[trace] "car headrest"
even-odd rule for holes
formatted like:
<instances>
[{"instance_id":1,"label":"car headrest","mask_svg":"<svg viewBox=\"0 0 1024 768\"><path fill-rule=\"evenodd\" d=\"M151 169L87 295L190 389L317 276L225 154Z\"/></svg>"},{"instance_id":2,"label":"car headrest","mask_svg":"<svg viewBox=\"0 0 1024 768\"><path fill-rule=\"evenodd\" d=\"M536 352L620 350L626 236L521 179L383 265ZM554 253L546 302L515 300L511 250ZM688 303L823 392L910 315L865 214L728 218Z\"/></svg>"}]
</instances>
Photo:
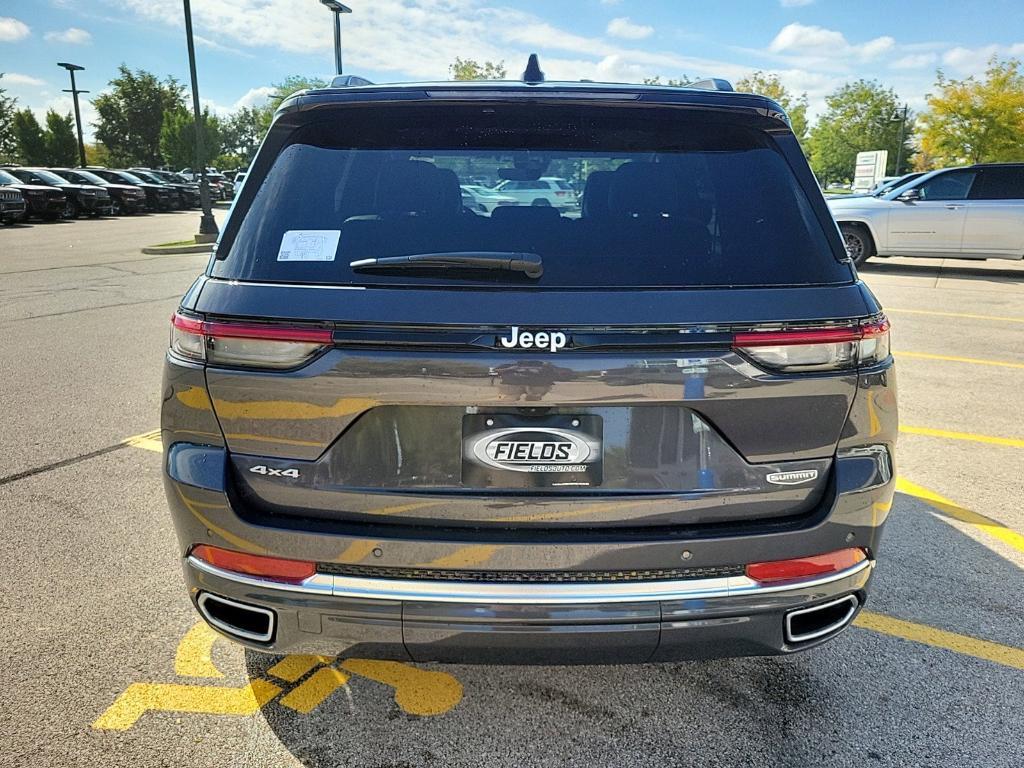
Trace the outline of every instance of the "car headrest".
<instances>
[{"instance_id":1,"label":"car headrest","mask_svg":"<svg viewBox=\"0 0 1024 768\"><path fill-rule=\"evenodd\" d=\"M681 214L681 206L678 175L669 165L644 162L630 162L621 166L613 173L610 185L608 202L611 214L614 218L656 218L677 216Z\"/></svg>"},{"instance_id":2,"label":"car headrest","mask_svg":"<svg viewBox=\"0 0 1024 768\"><path fill-rule=\"evenodd\" d=\"M514 206L508 205L506 206L499 206L494 209L491 215L492 220L499 222L509 222L528 227L549 224L560 221L560 215L557 209L551 206L532 205Z\"/></svg>"},{"instance_id":3,"label":"car headrest","mask_svg":"<svg viewBox=\"0 0 1024 768\"><path fill-rule=\"evenodd\" d=\"M388 214L432 214L458 212L460 197L457 178L451 170L437 168L431 163L420 160L389 161L382 166L376 188L376 208L378 212Z\"/></svg>"},{"instance_id":4,"label":"car headrest","mask_svg":"<svg viewBox=\"0 0 1024 768\"><path fill-rule=\"evenodd\" d=\"M592 218L597 219L606 218L609 213L609 193L614 172L610 171L593 171L587 178L582 197L581 216L588 219Z\"/></svg>"}]
</instances>

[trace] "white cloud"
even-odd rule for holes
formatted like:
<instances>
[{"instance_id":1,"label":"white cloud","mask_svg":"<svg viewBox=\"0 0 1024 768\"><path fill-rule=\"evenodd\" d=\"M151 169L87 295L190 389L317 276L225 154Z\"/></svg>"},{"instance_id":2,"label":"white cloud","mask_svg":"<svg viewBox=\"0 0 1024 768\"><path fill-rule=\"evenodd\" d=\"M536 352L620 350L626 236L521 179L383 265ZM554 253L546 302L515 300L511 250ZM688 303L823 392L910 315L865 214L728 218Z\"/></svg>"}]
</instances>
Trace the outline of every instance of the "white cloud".
<instances>
[{"instance_id":1,"label":"white cloud","mask_svg":"<svg viewBox=\"0 0 1024 768\"><path fill-rule=\"evenodd\" d=\"M894 69L919 69L931 66L937 62L938 58L937 54L931 52L926 53L914 54L909 54L891 62L889 66Z\"/></svg>"},{"instance_id":2,"label":"white cloud","mask_svg":"<svg viewBox=\"0 0 1024 768\"><path fill-rule=\"evenodd\" d=\"M975 48L968 48L960 46L955 47L945 52L942 57L943 64L955 70L960 74L983 74L991 57L1019 57L1024 55L1024 43L1016 43L1006 46L992 44Z\"/></svg>"},{"instance_id":3,"label":"white cloud","mask_svg":"<svg viewBox=\"0 0 1024 768\"><path fill-rule=\"evenodd\" d=\"M801 7L810 5L816 0L780 0L780 5L787 8L790 7Z\"/></svg>"},{"instance_id":4,"label":"white cloud","mask_svg":"<svg viewBox=\"0 0 1024 768\"><path fill-rule=\"evenodd\" d=\"M897 43L891 36L883 36L858 44L851 44L842 33L836 30L794 22L783 27L769 45L768 50L773 53L792 56L831 58L847 56L855 56L864 60L873 59L893 49Z\"/></svg>"},{"instance_id":5,"label":"white cloud","mask_svg":"<svg viewBox=\"0 0 1024 768\"><path fill-rule=\"evenodd\" d=\"M32 76L11 72L5 72L0 80L0 84L5 86L10 85L39 86L45 85L45 81L41 79Z\"/></svg>"},{"instance_id":6,"label":"white cloud","mask_svg":"<svg viewBox=\"0 0 1024 768\"><path fill-rule=\"evenodd\" d=\"M0 42L13 42L18 41L30 35L30 28L25 24L19 20L11 17L0 17Z\"/></svg>"},{"instance_id":7,"label":"white cloud","mask_svg":"<svg viewBox=\"0 0 1024 768\"><path fill-rule=\"evenodd\" d=\"M626 17L619 17L611 20L607 26L607 33L615 37L632 40L636 40L643 39L650 36L654 31L653 27L646 25L635 24Z\"/></svg>"},{"instance_id":8,"label":"white cloud","mask_svg":"<svg viewBox=\"0 0 1024 768\"><path fill-rule=\"evenodd\" d=\"M67 44L87 44L91 42L93 36L88 31L75 27L71 27L62 31L52 31L48 32L44 35L44 39L49 42L55 42Z\"/></svg>"}]
</instances>

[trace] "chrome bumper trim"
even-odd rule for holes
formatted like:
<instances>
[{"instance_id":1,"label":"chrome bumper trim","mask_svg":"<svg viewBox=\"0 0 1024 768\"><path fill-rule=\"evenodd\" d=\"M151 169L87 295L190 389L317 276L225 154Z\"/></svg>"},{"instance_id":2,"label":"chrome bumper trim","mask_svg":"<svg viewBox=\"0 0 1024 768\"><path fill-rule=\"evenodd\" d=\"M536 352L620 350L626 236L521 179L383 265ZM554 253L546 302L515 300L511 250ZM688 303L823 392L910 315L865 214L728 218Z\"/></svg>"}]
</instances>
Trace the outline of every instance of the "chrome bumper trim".
<instances>
[{"instance_id":1,"label":"chrome bumper trim","mask_svg":"<svg viewBox=\"0 0 1024 768\"><path fill-rule=\"evenodd\" d=\"M843 571L823 576L770 585L762 585L745 576L671 581L604 583L518 583L442 582L418 580L376 579L317 574L297 584L289 584L236 573L218 568L189 555L187 563L197 570L241 585L321 596L368 600L481 604L594 604L624 602L641 602L723 598L732 596L769 594L824 585L850 577L874 567L874 560L867 560Z\"/></svg>"}]
</instances>

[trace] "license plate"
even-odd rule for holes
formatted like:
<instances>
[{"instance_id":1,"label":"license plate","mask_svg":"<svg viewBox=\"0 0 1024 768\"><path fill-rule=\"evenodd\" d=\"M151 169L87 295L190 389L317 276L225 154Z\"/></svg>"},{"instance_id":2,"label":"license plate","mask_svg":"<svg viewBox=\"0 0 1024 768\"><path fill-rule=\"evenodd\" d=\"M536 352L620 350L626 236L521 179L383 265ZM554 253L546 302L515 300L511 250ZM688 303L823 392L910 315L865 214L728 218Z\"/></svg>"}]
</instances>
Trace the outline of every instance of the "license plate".
<instances>
[{"instance_id":1,"label":"license plate","mask_svg":"<svg viewBox=\"0 0 1024 768\"><path fill-rule=\"evenodd\" d=\"M602 481L602 421L599 415L544 415L535 417L521 414L470 414L463 417L463 441L462 484L466 487L483 488L590 487L599 486Z\"/></svg>"}]
</instances>

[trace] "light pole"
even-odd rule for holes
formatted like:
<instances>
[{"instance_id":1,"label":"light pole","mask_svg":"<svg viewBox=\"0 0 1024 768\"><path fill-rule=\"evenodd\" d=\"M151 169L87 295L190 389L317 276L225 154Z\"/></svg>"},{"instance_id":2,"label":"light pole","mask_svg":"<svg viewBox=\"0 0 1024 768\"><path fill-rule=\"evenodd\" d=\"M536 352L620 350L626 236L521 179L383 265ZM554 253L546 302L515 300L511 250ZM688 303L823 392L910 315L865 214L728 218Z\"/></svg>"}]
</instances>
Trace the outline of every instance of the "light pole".
<instances>
[{"instance_id":1,"label":"light pole","mask_svg":"<svg viewBox=\"0 0 1024 768\"><path fill-rule=\"evenodd\" d=\"M332 11L334 18L334 46L336 74L341 75L343 72L341 42L341 27L340 18L342 14L348 14L352 13L352 9L336 0L319 0L322 4Z\"/></svg>"},{"instance_id":2,"label":"light pole","mask_svg":"<svg viewBox=\"0 0 1024 768\"><path fill-rule=\"evenodd\" d=\"M895 175L901 175L901 164L906 122L909 108L905 103L902 108L897 108L890 117L890 121L900 121L900 130L895 169Z\"/></svg>"},{"instance_id":3,"label":"light pole","mask_svg":"<svg viewBox=\"0 0 1024 768\"><path fill-rule=\"evenodd\" d=\"M69 72L71 81L71 89L64 89L63 92L70 92L73 96L74 110L76 122L80 167L85 168L87 164L84 145L81 119L78 96L79 93L90 93L86 90L78 90L76 86L75 75L75 71L83 71L84 67L75 64L64 62L59 62L58 66L64 68Z\"/></svg>"},{"instance_id":4,"label":"light pole","mask_svg":"<svg viewBox=\"0 0 1024 768\"><path fill-rule=\"evenodd\" d=\"M201 117L190 4L190 0L183 0L190 71L193 108L196 137L194 157L195 166L199 169L200 179L200 197L202 212L197 242L212 242L218 234L219 230L212 213L209 190L206 176L204 134Z\"/></svg>"}]
</instances>

